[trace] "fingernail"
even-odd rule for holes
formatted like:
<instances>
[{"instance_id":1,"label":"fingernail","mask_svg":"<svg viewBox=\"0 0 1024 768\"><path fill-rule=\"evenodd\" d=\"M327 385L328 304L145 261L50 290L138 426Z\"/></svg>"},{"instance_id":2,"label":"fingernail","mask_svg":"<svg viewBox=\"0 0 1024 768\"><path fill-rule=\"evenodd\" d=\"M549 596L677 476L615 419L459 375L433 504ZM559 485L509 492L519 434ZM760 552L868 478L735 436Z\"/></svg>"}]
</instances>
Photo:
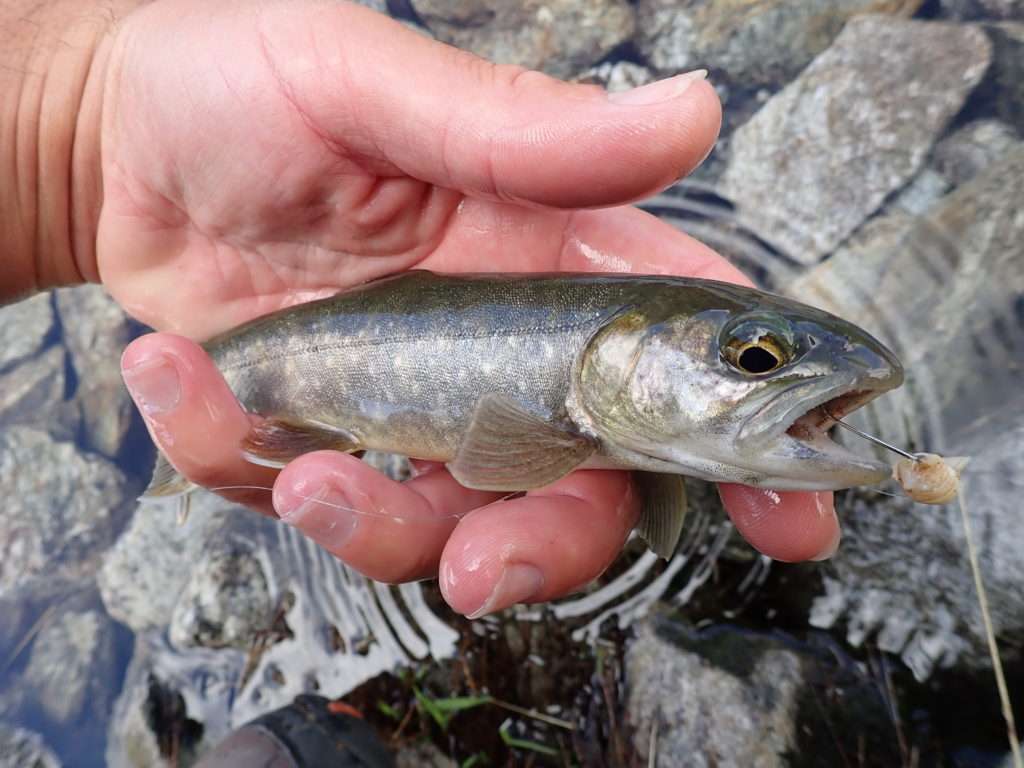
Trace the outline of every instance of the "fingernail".
<instances>
[{"instance_id":1,"label":"fingernail","mask_svg":"<svg viewBox=\"0 0 1024 768\"><path fill-rule=\"evenodd\" d=\"M358 521L346 496L336 489L325 484L311 494L306 494L295 488L285 494L275 495L274 505L280 519L285 523L291 525L323 547L335 552L349 540L357 527Z\"/></svg>"},{"instance_id":2,"label":"fingernail","mask_svg":"<svg viewBox=\"0 0 1024 768\"><path fill-rule=\"evenodd\" d=\"M700 69L644 85L625 91L609 93L607 98L613 103L630 106L640 106L656 104L677 98L681 95L694 83L706 79L708 70Z\"/></svg>"},{"instance_id":3,"label":"fingernail","mask_svg":"<svg viewBox=\"0 0 1024 768\"><path fill-rule=\"evenodd\" d=\"M540 592L544 584L544 578L540 570L533 566L524 564L512 564L506 566L491 593L478 609L466 616L471 620L528 600Z\"/></svg>"},{"instance_id":4,"label":"fingernail","mask_svg":"<svg viewBox=\"0 0 1024 768\"><path fill-rule=\"evenodd\" d=\"M176 407L180 399L181 387L180 380L176 367L168 358L159 355L144 360L124 370L122 374L127 388L140 409L148 415L166 414Z\"/></svg>"},{"instance_id":5,"label":"fingernail","mask_svg":"<svg viewBox=\"0 0 1024 768\"><path fill-rule=\"evenodd\" d=\"M837 526L832 542L817 556L810 559L814 561L818 562L827 560L834 556L838 550L842 538L841 531Z\"/></svg>"}]
</instances>

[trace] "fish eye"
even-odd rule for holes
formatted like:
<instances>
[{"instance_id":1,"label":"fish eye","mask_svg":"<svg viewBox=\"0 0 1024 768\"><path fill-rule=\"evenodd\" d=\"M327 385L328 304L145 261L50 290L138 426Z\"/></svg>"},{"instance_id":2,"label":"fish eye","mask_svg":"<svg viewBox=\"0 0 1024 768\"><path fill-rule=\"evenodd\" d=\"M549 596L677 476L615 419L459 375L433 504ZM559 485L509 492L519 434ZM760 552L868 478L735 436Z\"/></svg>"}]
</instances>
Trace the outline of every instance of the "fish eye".
<instances>
[{"instance_id":1,"label":"fish eye","mask_svg":"<svg viewBox=\"0 0 1024 768\"><path fill-rule=\"evenodd\" d=\"M728 330L722 348L723 358L730 366L742 373L750 375L763 375L779 369L792 360L792 344L785 334L768 326L765 322L749 321L738 324Z\"/></svg>"}]
</instances>

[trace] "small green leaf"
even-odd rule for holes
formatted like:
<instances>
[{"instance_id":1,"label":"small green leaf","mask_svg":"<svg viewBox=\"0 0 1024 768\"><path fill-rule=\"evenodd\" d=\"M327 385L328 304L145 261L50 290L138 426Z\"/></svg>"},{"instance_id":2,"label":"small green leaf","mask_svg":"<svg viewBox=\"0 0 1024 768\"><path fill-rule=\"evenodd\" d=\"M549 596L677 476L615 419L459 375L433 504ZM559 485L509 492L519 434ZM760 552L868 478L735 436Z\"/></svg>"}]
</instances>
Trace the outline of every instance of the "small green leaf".
<instances>
[{"instance_id":1,"label":"small green leaf","mask_svg":"<svg viewBox=\"0 0 1024 768\"><path fill-rule=\"evenodd\" d=\"M513 736L508 732L508 721L499 728L499 733L504 744L510 748L527 750L550 756L556 756L560 753L556 749L540 743L525 739L520 739Z\"/></svg>"},{"instance_id":2,"label":"small green leaf","mask_svg":"<svg viewBox=\"0 0 1024 768\"><path fill-rule=\"evenodd\" d=\"M434 699L433 702L439 709L447 713L454 713L477 707L492 702L491 696L485 696L463 697L453 697L441 699Z\"/></svg>"},{"instance_id":3,"label":"small green leaf","mask_svg":"<svg viewBox=\"0 0 1024 768\"><path fill-rule=\"evenodd\" d=\"M478 765L490 763L486 754L482 752L479 752L467 758L460 764L460 768L473 768Z\"/></svg>"},{"instance_id":4,"label":"small green leaf","mask_svg":"<svg viewBox=\"0 0 1024 768\"><path fill-rule=\"evenodd\" d=\"M401 721L401 714L392 706L382 700L378 700L377 705L378 710L385 715L397 721Z\"/></svg>"},{"instance_id":5,"label":"small green leaf","mask_svg":"<svg viewBox=\"0 0 1024 768\"><path fill-rule=\"evenodd\" d=\"M436 705L434 701L424 694L418 687L414 687L413 691L418 703L423 710L432 717L442 730L447 730L451 717Z\"/></svg>"}]
</instances>

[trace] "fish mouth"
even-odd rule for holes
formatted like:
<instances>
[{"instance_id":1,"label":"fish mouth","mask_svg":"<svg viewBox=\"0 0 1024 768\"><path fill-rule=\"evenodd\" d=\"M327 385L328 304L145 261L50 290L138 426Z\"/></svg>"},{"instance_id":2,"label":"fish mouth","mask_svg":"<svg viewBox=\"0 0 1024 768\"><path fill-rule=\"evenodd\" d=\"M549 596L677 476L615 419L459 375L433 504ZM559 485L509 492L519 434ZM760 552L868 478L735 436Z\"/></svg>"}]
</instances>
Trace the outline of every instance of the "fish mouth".
<instances>
[{"instance_id":1,"label":"fish mouth","mask_svg":"<svg viewBox=\"0 0 1024 768\"><path fill-rule=\"evenodd\" d=\"M741 431L741 443L750 449L765 451L780 458L787 457L804 468L795 474L809 476L793 487L824 489L827 485L834 488L878 483L890 475L892 469L888 464L856 454L834 441L829 432L836 422L893 388L880 382L878 386L872 386L861 379L823 387L820 381L802 382L782 392L750 419ZM798 480L794 474L789 480Z\"/></svg>"},{"instance_id":2,"label":"fish mouth","mask_svg":"<svg viewBox=\"0 0 1024 768\"><path fill-rule=\"evenodd\" d=\"M886 390L872 389L853 389L847 392L833 396L821 404L811 407L801 415L796 416L784 432L791 437L801 442L814 443L823 438L830 440L828 433L836 422L881 395Z\"/></svg>"},{"instance_id":3,"label":"fish mouth","mask_svg":"<svg viewBox=\"0 0 1024 768\"><path fill-rule=\"evenodd\" d=\"M827 466L841 478L841 485L866 485L884 481L891 473L891 466L884 462L856 454L833 440L830 431L837 421L865 405L889 389L865 388L854 385L839 392L824 394L822 402L808 406L804 403L792 413L792 418L780 436L795 441L797 450Z\"/></svg>"}]
</instances>

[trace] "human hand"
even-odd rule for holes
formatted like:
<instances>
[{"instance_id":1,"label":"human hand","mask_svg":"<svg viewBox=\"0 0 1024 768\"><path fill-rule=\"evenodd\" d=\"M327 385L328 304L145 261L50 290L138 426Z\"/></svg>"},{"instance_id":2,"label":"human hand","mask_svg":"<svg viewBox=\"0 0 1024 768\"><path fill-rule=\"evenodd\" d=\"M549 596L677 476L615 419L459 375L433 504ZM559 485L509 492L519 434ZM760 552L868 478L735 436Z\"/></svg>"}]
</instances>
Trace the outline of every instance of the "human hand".
<instances>
[{"instance_id":1,"label":"human hand","mask_svg":"<svg viewBox=\"0 0 1024 768\"><path fill-rule=\"evenodd\" d=\"M393 582L439 576L443 595L456 610L474 616L518 602L548 600L580 588L611 564L636 520L637 506L627 472L584 471L510 501L459 486L443 468L433 467L405 483L394 483L350 455L322 452L299 457L279 474L244 462L237 447L252 424L209 359L193 341L279 308L328 295L371 278L414 267L442 271L621 271L684 274L746 283L745 278L709 249L627 203L668 185L697 165L715 140L721 111L713 89L700 78L683 76L612 98L596 87L563 84L536 73L491 64L441 45L356 5L316 2L210 4L161 0L126 18L111 49L103 114L103 202L96 247L98 272L107 288L130 313L163 332L139 339L123 355L125 379L161 449L183 474L206 487L234 485L274 486L274 492L223 492L227 496L284 519L353 567L376 579ZM723 485L721 495L737 527L755 547L779 559L797 560L831 555L840 536L830 494L774 493ZM301 505L302 497L324 485L357 514L322 504ZM400 510L398 519L371 514L379 510Z\"/></svg>"}]
</instances>

